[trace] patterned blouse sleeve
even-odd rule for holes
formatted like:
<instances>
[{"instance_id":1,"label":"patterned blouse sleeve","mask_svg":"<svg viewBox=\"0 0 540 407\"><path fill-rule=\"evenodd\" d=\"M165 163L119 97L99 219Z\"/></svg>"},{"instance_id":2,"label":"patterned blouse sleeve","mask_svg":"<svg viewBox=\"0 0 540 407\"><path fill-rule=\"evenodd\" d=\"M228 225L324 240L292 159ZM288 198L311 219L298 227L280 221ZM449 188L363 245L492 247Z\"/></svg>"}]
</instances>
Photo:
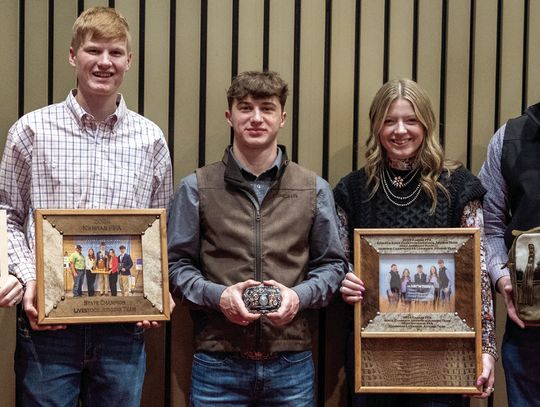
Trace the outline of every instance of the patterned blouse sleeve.
<instances>
[{"instance_id":1,"label":"patterned blouse sleeve","mask_svg":"<svg viewBox=\"0 0 540 407\"><path fill-rule=\"evenodd\" d=\"M351 244L349 234L349 228L347 215L344 209L337 205L336 206L336 210L338 218L338 229L339 237L345 253L347 259L349 263L349 270L351 270Z\"/></svg>"},{"instance_id":2,"label":"patterned blouse sleeve","mask_svg":"<svg viewBox=\"0 0 540 407\"><path fill-rule=\"evenodd\" d=\"M481 311L482 325L482 352L492 355L497 361L498 355L496 347L496 342L494 316L491 286L489 276L487 271L484 244L484 235L483 231L484 225L483 214L480 200L473 200L467 204L464 208L461 220L461 227L479 227L481 231L480 243L481 289L481 293L482 307Z\"/></svg>"}]
</instances>

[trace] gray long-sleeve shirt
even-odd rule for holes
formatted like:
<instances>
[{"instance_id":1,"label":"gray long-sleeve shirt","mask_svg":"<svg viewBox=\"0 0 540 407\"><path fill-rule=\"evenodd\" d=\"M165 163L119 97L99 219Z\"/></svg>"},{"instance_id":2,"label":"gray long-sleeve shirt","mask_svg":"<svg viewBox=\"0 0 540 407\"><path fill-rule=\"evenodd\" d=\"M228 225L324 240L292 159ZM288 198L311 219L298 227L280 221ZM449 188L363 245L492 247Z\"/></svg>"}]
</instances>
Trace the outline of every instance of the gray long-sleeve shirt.
<instances>
[{"instance_id":1,"label":"gray long-sleeve shirt","mask_svg":"<svg viewBox=\"0 0 540 407\"><path fill-rule=\"evenodd\" d=\"M503 143L506 123L493 136L488 146L487 156L478 176L487 190L483 203L485 241L486 245L487 268L494 286L498 279L504 276L509 276L509 270L503 266L508 262L507 250L504 239L505 231L508 223L509 207L507 195L507 186L501 171L501 160Z\"/></svg>"}]
</instances>

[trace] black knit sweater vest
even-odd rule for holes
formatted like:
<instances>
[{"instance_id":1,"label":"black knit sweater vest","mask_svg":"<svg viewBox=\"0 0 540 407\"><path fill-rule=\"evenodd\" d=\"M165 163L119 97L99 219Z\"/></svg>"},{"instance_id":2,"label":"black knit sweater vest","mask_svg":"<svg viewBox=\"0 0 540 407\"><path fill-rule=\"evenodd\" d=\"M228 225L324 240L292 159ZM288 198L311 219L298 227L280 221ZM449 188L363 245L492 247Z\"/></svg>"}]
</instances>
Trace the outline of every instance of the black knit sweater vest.
<instances>
[{"instance_id":1,"label":"black knit sweater vest","mask_svg":"<svg viewBox=\"0 0 540 407\"><path fill-rule=\"evenodd\" d=\"M370 191L367 181L367 176L364 169L350 173L339 182L334 191L336 203L347 214L349 225L349 235L352 244L352 233L354 228L424 228L447 227L460 227L461 218L464 208L470 201L483 198L485 191L479 180L463 167L459 167L449 175L445 172L440 176L440 181L448 189L450 200L439 188L437 206L434 213L430 215L431 201L424 191L421 191L419 197L409 206L397 206L389 201L380 187L375 195L369 200ZM419 184L414 179L408 187L412 191Z\"/></svg>"}]
</instances>

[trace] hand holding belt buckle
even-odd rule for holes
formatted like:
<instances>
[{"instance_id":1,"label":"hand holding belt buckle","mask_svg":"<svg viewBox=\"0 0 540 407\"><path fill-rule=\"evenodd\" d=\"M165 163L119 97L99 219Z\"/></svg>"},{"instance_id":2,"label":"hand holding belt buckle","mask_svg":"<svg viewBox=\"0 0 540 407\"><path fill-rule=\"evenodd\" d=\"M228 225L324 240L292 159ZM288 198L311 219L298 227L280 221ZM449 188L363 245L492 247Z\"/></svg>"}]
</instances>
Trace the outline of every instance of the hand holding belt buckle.
<instances>
[{"instance_id":1,"label":"hand holding belt buckle","mask_svg":"<svg viewBox=\"0 0 540 407\"><path fill-rule=\"evenodd\" d=\"M275 311L281 306L281 296L279 288L275 286L261 285L258 286L250 287L244 290L243 295L243 300L247 309L251 313L255 313L264 314Z\"/></svg>"}]
</instances>

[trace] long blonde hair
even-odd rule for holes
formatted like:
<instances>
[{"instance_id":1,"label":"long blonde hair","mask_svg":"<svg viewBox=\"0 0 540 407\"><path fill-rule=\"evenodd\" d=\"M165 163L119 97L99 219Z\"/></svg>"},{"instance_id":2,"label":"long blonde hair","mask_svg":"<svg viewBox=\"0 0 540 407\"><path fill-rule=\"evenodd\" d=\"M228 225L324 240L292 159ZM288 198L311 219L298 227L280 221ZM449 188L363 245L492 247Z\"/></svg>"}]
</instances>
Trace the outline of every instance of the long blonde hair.
<instances>
[{"instance_id":1,"label":"long blonde hair","mask_svg":"<svg viewBox=\"0 0 540 407\"><path fill-rule=\"evenodd\" d=\"M379 134L391 104L398 99L408 100L412 106L418 119L423 126L425 131L422 143L414 159L414 168L420 168L420 182L423 190L432 201L430 214L434 214L437 204L437 188L441 189L449 200L450 198L448 191L438 179L444 170L449 173L460 166L459 162L453 160L445 159L443 150L438 140L437 123L431 102L426 92L415 82L409 79L403 78L389 81L382 86L374 97L369 111L370 125L370 133L366 143L366 162L365 169L368 179L368 183L371 187L370 198L374 196L380 185L380 177L387 159L386 151L381 144Z\"/></svg>"}]
</instances>

